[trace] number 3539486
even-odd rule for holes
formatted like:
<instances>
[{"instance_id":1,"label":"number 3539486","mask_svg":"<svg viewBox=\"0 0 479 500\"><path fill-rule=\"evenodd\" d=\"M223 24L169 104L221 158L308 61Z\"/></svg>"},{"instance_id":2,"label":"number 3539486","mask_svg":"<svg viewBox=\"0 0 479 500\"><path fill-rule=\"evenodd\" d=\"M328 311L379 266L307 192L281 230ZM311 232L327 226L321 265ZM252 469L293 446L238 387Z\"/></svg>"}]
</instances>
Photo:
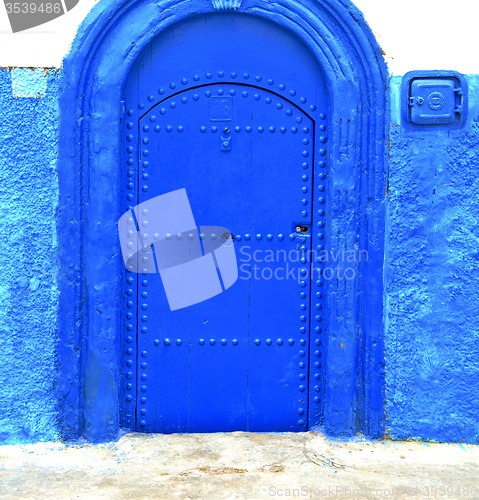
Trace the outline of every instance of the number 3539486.
<instances>
[{"instance_id":1,"label":"number 3539486","mask_svg":"<svg viewBox=\"0 0 479 500\"><path fill-rule=\"evenodd\" d=\"M62 8L60 3L42 3L38 5L35 3L22 3L6 3L7 14L36 14L38 13L53 14L51 13L58 14L62 12Z\"/></svg>"}]
</instances>

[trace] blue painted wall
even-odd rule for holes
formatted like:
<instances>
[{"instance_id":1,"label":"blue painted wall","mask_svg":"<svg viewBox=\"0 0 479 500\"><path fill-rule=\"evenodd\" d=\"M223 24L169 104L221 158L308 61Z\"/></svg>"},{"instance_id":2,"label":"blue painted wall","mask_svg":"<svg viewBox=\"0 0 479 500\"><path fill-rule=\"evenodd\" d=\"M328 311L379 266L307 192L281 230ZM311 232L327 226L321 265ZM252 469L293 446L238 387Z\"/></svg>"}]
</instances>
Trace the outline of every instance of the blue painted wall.
<instances>
[{"instance_id":1,"label":"blue painted wall","mask_svg":"<svg viewBox=\"0 0 479 500\"><path fill-rule=\"evenodd\" d=\"M420 130L406 130L400 118L400 87L402 78L394 77L391 82L392 116L386 252L386 326L387 416L389 436L394 439L415 438L443 441L479 442L479 326L478 322L479 310L479 178L479 75L467 76L470 103L468 122L462 130L448 132L434 126Z\"/></svg>"},{"instance_id":2,"label":"blue painted wall","mask_svg":"<svg viewBox=\"0 0 479 500\"><path fill-rule=\"evenodd\" d=\"M479 75L467 76L470 89L470 108L468 122L462 130L447 132L438 128L407 130L400 119L400 77L392 77L389 183L387 224L385 301L387 409L388 435L394 439L417 438L441 441L479 442L479 341L478 313L479 265L479 184L477 173L479 161ZM56 176L58 100L60 72L46 72L46 94L39 97L13 97L10 70L0 70L0 197L2 248L0 259L0 345L2 356L0 367L0 443L15 443L58 439L63 432L65 416L59 414L58 376L58 354L65 346L57 346L58 272L56 230L58 190ZM31 82L31 74L18 72L16 78ZM71 407L69 418L74 428L76 407Z\"/></svg>"},{"instance_id":3,"label":"blue painted wall","mask_svg":"<svg viewBox=\"0 0 479 500\"><path fill-rule=\"evenodd\" d=\"M58 439L56 384L56 353L58 289L56 281L57 271L57 254L55 214L58 198L56 169L58 101L58 73L49 71L15 70L17 89L22 95L22 81L27 83L26 88L32 88L32 80L37 80L39 93L46 83L47 93L42 97L13 97L11 71L0 69L0 230L1 240L0 267L0 443L21 443Z\"/></svg>"}]
</instances>

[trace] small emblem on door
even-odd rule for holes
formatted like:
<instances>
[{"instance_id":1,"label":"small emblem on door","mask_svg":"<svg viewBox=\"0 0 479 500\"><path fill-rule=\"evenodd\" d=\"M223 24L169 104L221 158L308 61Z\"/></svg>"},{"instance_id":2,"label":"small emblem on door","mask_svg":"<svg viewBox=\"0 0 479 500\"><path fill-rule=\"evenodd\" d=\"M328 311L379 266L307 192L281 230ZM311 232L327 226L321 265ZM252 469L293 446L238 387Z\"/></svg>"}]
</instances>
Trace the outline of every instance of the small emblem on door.
<instances>
[{"instance_id":1,"label":"small emblem on door","mask_svg":"<svg viewBox=\"0 0 479 500\"><path fill-rule=\"evenodd\" d=\"M229 121L233 120L233 106L231 97L211 97L209 103L210 101L210 120L214 122Z\"/></svg>"},{"instance_id":2,"label":"small emblem on door","mask_svg":"<svg viewBox=\"0 0 479 500\"><path fill-rule=\"evenodd\" d=\"M429 107L434 110L439 110L443 108L445 100L443 95L439 92L434 92L429 95L428 100Z\"/></svg>"}]
</instances>

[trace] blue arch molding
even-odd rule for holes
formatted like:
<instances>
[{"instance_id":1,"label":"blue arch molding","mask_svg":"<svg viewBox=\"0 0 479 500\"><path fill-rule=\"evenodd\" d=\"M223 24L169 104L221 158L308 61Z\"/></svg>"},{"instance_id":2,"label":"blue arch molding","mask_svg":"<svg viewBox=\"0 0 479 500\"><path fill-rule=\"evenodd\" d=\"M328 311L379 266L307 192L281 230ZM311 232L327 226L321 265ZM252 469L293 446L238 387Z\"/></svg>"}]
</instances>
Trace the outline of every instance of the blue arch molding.
<instances>
[{"instance_id":1,"label":"blue arch molding","mask_svg":"<svg viewBox=\"0 0 479 500\"><path fill-rule=\"evenodd\" d=\"M121 141L120 105L129 73L147 45L170 26L192 17L225 9L260 18L289 30L307 46L323 70L331 96L329 114L330 121L328 207L329 247L334 252L357 248L367 250L370 259L357 264L356 280L328 283L327 327L329 338L326 357L325 432L331 436L346 437L360 432L371 437L381 437L385 430L384 396L383 272L388 102L387 98L388 77L381 51L360 12L347 0L295 1L246 0L242 1L178 0L156 2L105 0L94 7L81 26L70 53L64 60L64 75L61 99L60 146L58 168L60 186L59 237L61 269L59 364L59 428L65 440L80 437L96 442L115 439L119 432L119 321L121 278L121 260L116 222L120 216Z\"/></svg>"}]
</instances>

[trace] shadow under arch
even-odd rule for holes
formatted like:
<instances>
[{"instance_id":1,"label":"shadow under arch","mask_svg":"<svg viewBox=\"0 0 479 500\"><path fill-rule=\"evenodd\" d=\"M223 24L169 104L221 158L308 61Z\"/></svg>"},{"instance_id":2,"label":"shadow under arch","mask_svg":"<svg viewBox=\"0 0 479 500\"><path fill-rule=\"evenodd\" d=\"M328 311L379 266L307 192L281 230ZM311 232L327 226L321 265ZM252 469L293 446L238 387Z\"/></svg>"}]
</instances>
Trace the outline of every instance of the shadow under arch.
<instances>
[{"instance_id":1,"label":"shadow under arch","mask_svg":"<svg viewBox=\"0 0 479 500\"><path fill-rule=\"evenodd\" d=\"M58 213L58 233L60 260L59 340L58 345L59 380L57 392L60 433L65 440L82 436L94 442L116 439L119 432L118 406L119 357L120 251L116 223L120 215L120 118L122 94L131 70L147 45L169 27L192 17L226 8L227 2L204 0L171 0L156 2L144 0L104 0L94 7L81 26L69 54L64 61L60 105L60 144L58 164L60 199ZM329 189L331 193L328 209L329 245L332 253L356 247L367 251L368 259L359 263L356 278L347 286L328 285L328 337L325 418L324 431L330 435L346 437L360 432L372 438L380 437L385 433L383 299L384 220L386 190L387 100L388 76L381 50L360 12L347 0L306 0L302 2L279 0L273 4L262 0L235 1L235 11L275 23L293 34L307 46L324 72L330 94Z\"/></svg>"}]
</instances>

